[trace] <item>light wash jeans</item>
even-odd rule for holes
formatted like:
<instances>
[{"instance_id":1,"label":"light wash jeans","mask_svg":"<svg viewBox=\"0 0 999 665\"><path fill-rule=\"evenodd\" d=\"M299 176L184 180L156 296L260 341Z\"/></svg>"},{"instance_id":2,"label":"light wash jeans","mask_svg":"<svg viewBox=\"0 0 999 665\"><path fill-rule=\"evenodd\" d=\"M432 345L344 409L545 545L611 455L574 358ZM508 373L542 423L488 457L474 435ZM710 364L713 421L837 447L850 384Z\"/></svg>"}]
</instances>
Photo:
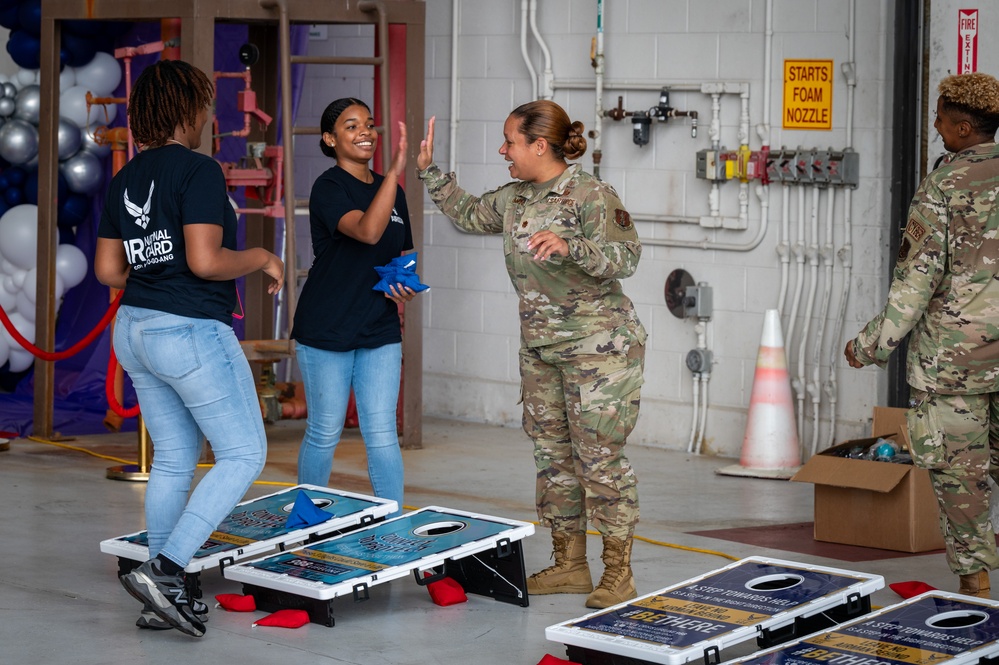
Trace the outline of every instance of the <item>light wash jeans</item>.
<instances>
[{"instance_id":1,"label":"light wash jeans","mask_svg":"<svg viewBox=\"0 0 999 665\"><path fill-rule=\"evenodd\" d=\"M298 482L326 487L329 482L335 449L341 437L352 386L354 391L360 429L365 444L369 477L375 496L396 500L400 509L390 517L400 514L403 503L404 474L402 457L397 434L397 411L402 355L400 342L375 348L340 352L323 350L296 343L296 354L305 389L308 415L306 430L298 457Z\"/></svg>"},{"instance_id":2,"label":"light wash jeans","mask_svg":"<svg viewBox=\"0 0 999 665\"><path fill-rule=\"evenodd\" d=\"M140 402L141 413L153 443L153 460L146 490L145 508L150 557L159 553L184 567L243 496L262 470L266 460L266 440L259 403L250 367L232 328L216 320L190 318L139 307L120 306L114 331L114 350L123 369L129 374ZM210 443L216 462L188 497L205 436Z\"/></svg>"}]
</instances>

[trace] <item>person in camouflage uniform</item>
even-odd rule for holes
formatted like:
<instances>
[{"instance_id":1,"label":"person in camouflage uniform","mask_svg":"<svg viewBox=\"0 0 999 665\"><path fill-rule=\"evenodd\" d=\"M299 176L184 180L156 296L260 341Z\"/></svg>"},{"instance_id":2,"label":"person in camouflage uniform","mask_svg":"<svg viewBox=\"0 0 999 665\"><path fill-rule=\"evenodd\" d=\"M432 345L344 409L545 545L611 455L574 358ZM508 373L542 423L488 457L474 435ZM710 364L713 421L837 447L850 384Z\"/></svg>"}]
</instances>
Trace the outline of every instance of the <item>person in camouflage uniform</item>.
<instances>
[{"instance_id":1,"label":"person in camouflage uniform","mask_svg":"<svg viewBox=\"0 0 999 665\"><path fill-rule=\"evenodd\" d=\"M501 152L515 181L477 197L465 192L433 163L434 118L430 119L417 163L420 177L440 210L465 232L503 235L507 269L519 298L523 425L533 442L537 473L536 496L539 521L552 530L555 564L528 578L528 591L533 594L588 593L586 606L601 609L637 596L629 560L639 512L636 475L623 449L639 413L646 333L619 281L635 272L642 251L633 222L613 188L565 161L579 158L587 149L581 122L571 122L563 109L551 101L535 101L516 108L506 120ZM586 527L588 518L602 535L605 570L596 590L593 586L586 558Z\"/></svg>"},{"instance_id":2,"label":"person in camouflage uniform","mask_svg":"<svg viewBox=\"0 0 999 665\"><path fill-rule=\"evenodd\" d=\"M845 354L850 366L884 365L905 336L911 332L907 361L907 377L912 397L907 419L914 463L928 470L939 505L949 567L960 577L959 592L989 598L989 571L999 566L994 529L989 516L990 493L987 475L999 480L999 200L999 146L993 141L999 124L999 81L984 73L949 76L940 82L935 126L952 158L925 178L913 198L885 309L846 345Z\"/></svg>"}]
</instances>

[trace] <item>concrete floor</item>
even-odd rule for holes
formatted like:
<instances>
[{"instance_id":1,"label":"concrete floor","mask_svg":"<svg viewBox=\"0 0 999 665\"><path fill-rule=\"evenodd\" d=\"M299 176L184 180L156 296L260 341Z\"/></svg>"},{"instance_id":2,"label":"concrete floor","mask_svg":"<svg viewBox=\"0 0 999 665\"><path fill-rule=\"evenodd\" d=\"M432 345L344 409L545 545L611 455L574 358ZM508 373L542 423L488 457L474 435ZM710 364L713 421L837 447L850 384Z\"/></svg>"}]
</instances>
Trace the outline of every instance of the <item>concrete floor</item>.
<instances>
[{"instance_id":1,"label":"concrete floor","mask_svg":"<svg viewBox=\"0 0 999 665\"><path fill-rule=\"evenodd\" d=\"M251 627L252 620L264 615L212 611L204 638L190 638L176 631L140 631L133 625L140 607L116 581L117 558L99 552L99 541L142 529L144 484L106 480L104 471L115 462L21 438L0 454L0 553L5 564L0 570L0 664L220 663L483 664L536 664L548 653L565 659L564 645L546 640L545 627L586 614L581 595L534 596L526 609L470 594L468 603L438 608L410 576L374 587L369 601L336 600L334 628L313 624L296 630ZM808 522L812 519L812 485L715 475L714 470L732 462L634 446L628 452L638 472L642 514L637 534L645 539L634 545L633 564L639 594L645 594L730 564L714 551L738 558L757 555L880 574L889 582L919 580L948 591L956 586L941 553L854 563L761 548L687 533L698 530ZM534 471L529 442L520 430L426 418L422 450L405 451L407 508L436 505L526 521L534 521ZM293 484L303 422L288 421L269 426L269 460L260 480ZM356 432L350 432L338 448L331 487L369 494L362 442ZM80 437L65 443L107 456L135 460L135 433ZM548 565L551 541L543 530L523 541L528 574ZM216 593L241 593L240 585L211 570L201 574L205 600L213 606ZM599 538L590 536L589 556L595 578L600 575ZM871 598L876 607L897 602L900 598L886 587ZM255 485L248 498L277 491L273 485Z\"/></svg>"}]
</instances>

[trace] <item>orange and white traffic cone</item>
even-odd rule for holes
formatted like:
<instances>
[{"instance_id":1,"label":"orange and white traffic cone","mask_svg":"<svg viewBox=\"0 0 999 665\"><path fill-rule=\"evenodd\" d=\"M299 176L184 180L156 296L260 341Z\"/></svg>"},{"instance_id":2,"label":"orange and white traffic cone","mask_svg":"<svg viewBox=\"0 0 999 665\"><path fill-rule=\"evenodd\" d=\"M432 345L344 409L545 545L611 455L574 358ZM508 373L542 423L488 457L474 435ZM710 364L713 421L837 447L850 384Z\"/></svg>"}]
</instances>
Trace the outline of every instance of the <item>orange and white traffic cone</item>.
<instances>
[{"instance_id":1,"label":"orange and white traffic cone","mask_svg":"<svg viewBox=\"0 0 999 665\"><path fill-rule=\"evenodd\" d=\"M801 465L792 396L778 309L766 310L762 337L757 360L740 463L716 470L717 474L782 479L791 478Z\"/></svg>"}]
</instances>

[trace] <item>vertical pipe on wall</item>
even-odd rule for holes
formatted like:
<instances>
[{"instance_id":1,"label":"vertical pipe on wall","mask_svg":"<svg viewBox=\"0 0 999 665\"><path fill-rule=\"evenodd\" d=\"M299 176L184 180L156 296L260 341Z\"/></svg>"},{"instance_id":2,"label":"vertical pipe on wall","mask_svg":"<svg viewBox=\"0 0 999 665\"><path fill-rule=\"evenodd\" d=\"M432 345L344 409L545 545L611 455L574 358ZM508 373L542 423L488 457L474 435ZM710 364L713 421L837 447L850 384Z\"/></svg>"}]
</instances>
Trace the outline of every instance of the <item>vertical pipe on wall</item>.
<instances>
[{"instance_id":1,"label":"vertical pipe on wall","mask_svg":"<svg viewBox=\"0 0 999 665\"><path fill-rule=\"evenodd\" d=\"M538 30L536 21L537 7L537 0L530 0L529 10L530 26L533 35L542 52L544 59L544 67L541 78L540 84L536 83L537 94L542 99L550 100L553 95L553 83L554 79L552 71L552 60L550 51Z\"/></svg>"},{"instance_id":2,"label":"vertical pipe on wall","mask_svg":"<svg viewBox=\"0 0 999 665\"><path fill-rule=\"evenodd\" d=\"M595 72L595 106L594 125L590 134L594 141L593 158L593 175L599 179L600 175L600 165L602 158L602 134L603 112L602 104L605 66L604 59L604 9L603 0L597 0L597 14L595 44L594 48L593 65Z\"/></svg>"},{"instance_id":3,"label":"vertical pipe on wall","mask_svg":"<svg viewBox=\"0 0 999 665\"><path fill-rule=\"evenodd\" d=\"M456 179L458 175L457 154L457 138L459 121L458 117L459 109L459 82L457 62L459 43L458 39L460 23L460 0L452 0L451 60L450 65L450 123L449 168L451 172L455 173Z\"/></svg>"},{"instance_id":4,"label":"vertical pipe on wall","mask_svg":"<svg viewBox=\"0 0 999 665\"><path fill-rule=\"evenodd\" d=\"M804 427L805 415L804 402L806 394L805 378L806 374L806 352L813 309L817 287L818 267L818 213L820 193L820 189L817 185L813 185L809 230L809 242L807 246L806 253L809 265L809 289L803 316L802 331L799 343L797 356L798 360L796 377L792 382L798 402L799 442L804 443Z\"/></svg>"},{"instance_id":5,"label":"vertical pipe on wall","mask_svg":"<svg viewBox=\"0 0 999 665\"><path fill-rule=\"evenodd\" d=\"M537 74L527 50L527 38L528 24L529 0L521 0L521 16L520 37L521 53L530 76L532 93L531 97L531 101L538 99L538 91Z\"/></svg>"},{"instance_id":6,"label":"vertical pipe on wall","mask_svg":"<svg viewBox=\"0 0 999 665\"><path fill-rule=\"evenodd\" d=\"M834 258L833 234L836 190L830 187L826 190L825 241L819 250L819 258L824 266L823 293L820 303L815 344L813 348L813 357L812 378L807 388L812 400L813 421L811 443L809 447L810 454L817 452L819 436L819 421L822 391L821 370L821 361L828 315L831 304ZM838 342L833 340L833 346L837 348ZM834 367L829 367L832 372Z\"/></svg>"},{"instance_id":7,"label":"vertical pipe on wall","mask_svg":"<svg viewBox=\"0 0 999 665\"><path fill-rule=\"evenodd\" d=\"M780 260L780 283L777 307L779 314L783 314L787 291L790 256L789 229L789 208L790 186L783 182L781 186L782 202L782 215L780 229L780 238L776 248L777 253Z\"/></svg>"},{"instance_id":8,"label":"vertical pipe on wall","mask_svg":"<svg viewBox=\"0 0 999 665\"><path fill-rule=\"evenodd\" d=\"M830 373L825 388L830 405L830 425L825 447L834 445L836 438L838 394L837 369L842 363L842 332L846 317L846 310L850 294L852 277L852 189L848 187L844 189L843 206L843 243L838 250L837 255L843 267L842 284L837 315L834 320L834 324L830 354ZM855 63L856 41L856 0L851 0L849 8L849 61L842 64L842 70L845 76L847 85L847 97L846 148L852 150L854 106L854 96L856 85L856 67ZM900 35L896 34L896 42ZM896 131L900 129L896 124Z\"/></svg>"}]
</instances>

